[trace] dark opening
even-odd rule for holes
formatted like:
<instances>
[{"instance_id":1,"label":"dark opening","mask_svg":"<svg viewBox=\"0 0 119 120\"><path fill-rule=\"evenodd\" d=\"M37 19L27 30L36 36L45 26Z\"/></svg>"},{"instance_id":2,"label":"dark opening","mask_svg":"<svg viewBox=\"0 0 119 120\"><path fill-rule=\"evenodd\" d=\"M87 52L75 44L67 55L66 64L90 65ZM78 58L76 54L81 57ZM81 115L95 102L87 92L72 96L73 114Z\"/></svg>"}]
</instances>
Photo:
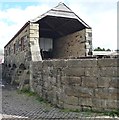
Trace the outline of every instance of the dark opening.
<instances>
[{"instance_id":1,"label":"dark opening","mask_svg":"<svg viewBox=\"0 0 119 120\"><path fill-rule=\"evenodd\" d=\"M22 63L21 65L20 63L19 69L24 70L26 69L25 65Z\"/></svg>"},{"instance_id":2,"label":"dark opening","mask_svg":"<svg viewBox=\"0 0 119 120\"><path fill-rule=\"evenodd\" d=\"M53 56L53 51L54 53L53 47L54 43L53 45L53 41L59 38L67 35L81 30L86 28L83 24L76 19L72 18L61 17L51 16L47 16L43 18L40 20L36 22L39 23L39 31L40 29L39 35L40 39L39 42L41 50L41 55L43 59L48 59L55 58L55 56ZM42 41L41 38L44 38L44 42L45 40L44 44L41 44L40 41ZM49 39L53 40L52 41L50 44ZM44 49L45 47L48 48L49 45L49 49ZM50 45L52 42L52 47L50 48L51 45ZM45 45L47 46L44 46Z\"/></svg>"},{"instance_id":3,"label":"dark opening","mask_svg":"<svg viewBox=\"0 0 119 120\"><path fill-rule=\"evenodd\" d=\"M13 69L17 69L15 68L17 67L14 63L12 67Z\"/></svg>"},{"instance_id":4,"label":"dark opening","mask_svg":"<svg viewBox=\"0 0 119 120\"><path fill-rule=\"evenodd\" d=\"M9 63L8 67L10 68L11 66Z\"/></svg>"}]
</instances>

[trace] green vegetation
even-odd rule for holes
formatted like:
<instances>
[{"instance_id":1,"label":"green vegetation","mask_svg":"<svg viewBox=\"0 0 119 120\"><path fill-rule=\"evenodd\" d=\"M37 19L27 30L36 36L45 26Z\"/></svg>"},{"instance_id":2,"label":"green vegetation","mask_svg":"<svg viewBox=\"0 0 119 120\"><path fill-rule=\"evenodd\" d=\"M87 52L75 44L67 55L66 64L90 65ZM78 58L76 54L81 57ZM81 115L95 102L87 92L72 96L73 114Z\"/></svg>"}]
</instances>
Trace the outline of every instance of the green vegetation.
<instances>
[{"instance_id":1,"label":"green vegetation","mask_svg":"<svg viewBox=\"0 0 119 120\"><path fill-rule=\"evenodd\" d=\"M86 109L82 111L82 110L77 109L73 110L69 109L61 109L62 112L67 112L65 113L70 112L74 112L79 113L79 112L83 114L83 116L89 116L93 115L100 116L104 116L117 117L115 116L119 117L119 110L107 111L102 111L92 110Z\"/></svg>"},{"instance_id":2,"label":"green vegetation","mask_svg":"<svg viewBox=\"0 0 119 120\"><path fill-rule=\"evenodd\" d=\"M71 109L64 109L66 108L59 110L62 112L67 112L65 113L72 112L80 113L84 116L88 116L87 117L92 115L99 116L104 116L117 117L115 116L119 117L119 108L118 110L106 111L100 111L89 109L79 110L81 109L73 109L75 110ZM19 95L20 94L25 94L29 96L34 96L38 102L39 101L40 103L44 103L49 106L53 106L45 100L36 93L35 92L31 92L30 89L22 89L24 90L19 90L17 91Z\"/></svg>"},{"instance_id":3,"label":"green vegetation","mask_svg":"<svg viewBox=\"0 0 119 120\"><path fill-rule=\"evenodd\" d=\"M39 100L40 104L41 102L46 104L50 104L48 102L41 97L35 92L30 91L30 89L25 89L25 88L21 90L16 91L19 93L17 94L25 94L29 96L34 96L38 102Z\"/></svg>"},{"instance_id":4,"label":"green vegetation","mask_svg":"<svg viewBox=\"0 0 119 120\"><path fill-rule=\"evenodd\" d=\"M24 93L27 94L29 96L36 96L37 94L36 93L31 91L28 89L21 89L23 90L19 90L17 91L19 95L20 94Z\"/></svg>"},{"instance_id":5,"label":"green vegetation","mask_svg":"<svg viewBox=\"0 0 119 120\"><path fill-rule=\"evenodd\" d=\"M93 50L95 51L110 51L112 50L108 49L98 47Z\"/></svg>"},{"instance_id":6,"label":"green vegetation","mask_svg":"<svg viewBox=\"0 0 119 120\"><path fill-rule=\"evenodd\" d=\"M103 114L108 116L115 117L115 116L119 117L119 110L114 110L112 111L108 112L110 111L103 112Z\"/></svg>"}]
</instances>

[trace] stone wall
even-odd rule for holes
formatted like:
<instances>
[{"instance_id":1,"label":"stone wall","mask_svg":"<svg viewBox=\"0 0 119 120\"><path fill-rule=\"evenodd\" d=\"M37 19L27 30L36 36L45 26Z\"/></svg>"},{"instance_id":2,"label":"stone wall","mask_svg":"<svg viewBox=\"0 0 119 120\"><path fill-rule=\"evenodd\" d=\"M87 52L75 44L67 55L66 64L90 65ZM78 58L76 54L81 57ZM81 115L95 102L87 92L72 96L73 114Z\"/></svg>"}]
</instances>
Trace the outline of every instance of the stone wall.
<instances>
[{"instance_id":1,"label":"stone wall","mask_svg":"<svg viewBox=\"0 0 119 120\"><path fill-rule=\"evenodd\" d=\"M26 26L22 31L23 32L21 32L7 45L4 50L5 55L4 62L7 66L11 66L12 67L14 63L17 67L19 67L21 63L24 63L25 65L26 61L30 61L31 59L30 55L29 42L29 37L30 39L29 34L30 25ZM24 40L24 51L22 48L21 41Z\"/></svg>"},{"instance_id":2,"label":"stone wall","mask_svg":"<svg viewBox=\"0 0 119 120\"><path fill-rule=\"evenodd\" d=\"M82 110L86 109L101 110L109 110L118 109L119 101L119 75L117 72L117 68L118 70L119 66L117 63L117 59L71 59L67 60L51 60L40 62L33 62L32 65L32 78L33 76L32 82L32 86L34 90L35 91L42 97L46 100L55 105L62 108L76 109L80 109Z\"/></svg>"},{"instance_id":3,"label":"stone wall","mask_svg":"<svg viewBox=\"0 0 119 120\"><path fill-rule=\"evenodd\" d=\"M5 79L6 79L8 83L13 83L15 81L19 84L23 83L23 81L27 79L27 82L30 78L29 74L27 74L29 70L30 66L30 61L37 61L41 60L40 50L39 45L39 24L29 23L22 27L21 29L4 48L5 52L4 65L4 71L3 75ZM24 80L23 78L24 76ZM25 77L26 76L28 77Z\"/></svg>"},{"instance_id":4,"label":"stone wall","mask_svg":"<svg viewBox=\"0 0 119 120\"><path fill-rule=\"evenodd\" d=\"M7 67L12 67L14 64L18 69L20 65L23 64L27 67L25 68L29 68L30 62L31 61L37 61L41 60L39 44L39 24L37 24L29 23L28 25L23 28L22 29L21 31L17 33L15 37L13 37L11 42L6 46L5 46L4 50L5 56L4 61L5 65L9 66Z\"/></svg>"},{"instance_id":5,"label":"stone wall","mask_svg":"<svg viewBox=\"0 0 119 120\"><path fill-rule=\"evenodd\" d=\"M92 36L90 36L89 38L88 33L92 34L92 33L91 29L83 29L83 30L76 32L60 38L59 39L55 39L53 42L53 57L56 58L72 58L72 57L74 58L87 56L87 55L89 51L89 48L91 52L92 50Z\"/></svg>"}]
</instances>

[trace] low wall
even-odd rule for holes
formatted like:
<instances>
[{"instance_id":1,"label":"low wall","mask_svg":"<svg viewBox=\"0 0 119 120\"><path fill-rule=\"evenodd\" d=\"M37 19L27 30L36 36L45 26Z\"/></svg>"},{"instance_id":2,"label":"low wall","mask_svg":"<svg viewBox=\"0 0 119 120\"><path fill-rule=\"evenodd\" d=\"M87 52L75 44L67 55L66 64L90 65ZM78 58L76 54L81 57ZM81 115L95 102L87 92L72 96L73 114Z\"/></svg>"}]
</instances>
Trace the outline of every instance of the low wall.
<instances>
[{"instance_id":1,"label":"low wall","mask_svg":"<svg viewBox=\"0 0 119 120\"><path fill-rule=\"evenodd\" d=\"M40 62L33 62L32 65L32 75L33 79L32 81L33 89L42 97L53 104L59 106L57 107L65 108L74 109L78 109L85 110L83 109L103 110L109 110L118 109L119 101L119 75L117 72L117 70L119 66L117 63L117 59L97 59L99 60L93 59L79 59L75 60L71 59L72 60L51 60Z\"/></svg>"}]
</instances>

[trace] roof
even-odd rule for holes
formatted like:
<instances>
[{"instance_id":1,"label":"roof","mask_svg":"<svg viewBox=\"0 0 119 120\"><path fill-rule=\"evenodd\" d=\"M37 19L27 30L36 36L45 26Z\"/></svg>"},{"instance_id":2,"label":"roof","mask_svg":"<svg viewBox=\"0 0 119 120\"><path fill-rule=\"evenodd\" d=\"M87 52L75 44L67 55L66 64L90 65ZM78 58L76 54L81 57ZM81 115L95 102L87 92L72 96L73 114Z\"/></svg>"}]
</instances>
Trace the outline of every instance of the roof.
<instances>
[{"instance_id":1,"label":"roof","mask_svg":"<svg viewBox=\"0 0 119 120\"><path fill-rule=\"evenodd\" d=\"M112 56L119 55L119 53L116 51L93 51L93 55L95 55L100 56L98 55L103 56L108 56L106 55Z\"/></svg>"},{"instance_id":2,"label":"roof","mask_svg":"<svg viewBox=\"0 0 119 120\"><path fill-rule=\"evenodd\" d=\"M87 24L80 18L68 7L63 3L59 3L58 5L50 10L34 19L31 20L25 23L24 25L14 36L7 44L5 47L9 44L10 44L10 42L14 40L15 36L16 38L22 30L31 23L39 23L40 25L40 37L47 37L51 38L49 37L56 38L61 37L74 32L79 31L85 28L92 28Z\"/></svg>"},{"instance_id":3,"label":"roof","mask_svg":"<svg viewBox=\"0 0 119 120\"><path fill-rule=\"evenodd\" d=\"M31 22L37 22L43 18L47 16L49 16L62 17L76 19L84 25L85 27L90 28L92 28L87 24L80 18L78 18L80 17L76 15L69 7L64 4L65 3L60 2L58 5L45 13L41 15L36 18L31 20Z\"/></svg>"},{"instance_id":4,"label":"roof","mask_svg":"<svg viewBox=\"0 0 119 120\"><path fill-rule=\"evenodd\" d=\"M56 39L67 35L84 29L86 28L90 28L88 29L92 28L88 25L80 18L68 7L63 3L59 3L58 5L45 13L30 21L34 23L39 23L40 25L40 37L43 37Z\"/></svg>"},{"instance_id":5,"label":"roof","mask_svg":"<svg viewBox=\"0 0 119 120\"><path fill-rule=\"evenodd\" d=\"M24 25L13 37L5 46L4 48L9 44L18 36L21 31L29 25L30 21L29 21L24 24Z\"/></svg>"}]
</instances>

